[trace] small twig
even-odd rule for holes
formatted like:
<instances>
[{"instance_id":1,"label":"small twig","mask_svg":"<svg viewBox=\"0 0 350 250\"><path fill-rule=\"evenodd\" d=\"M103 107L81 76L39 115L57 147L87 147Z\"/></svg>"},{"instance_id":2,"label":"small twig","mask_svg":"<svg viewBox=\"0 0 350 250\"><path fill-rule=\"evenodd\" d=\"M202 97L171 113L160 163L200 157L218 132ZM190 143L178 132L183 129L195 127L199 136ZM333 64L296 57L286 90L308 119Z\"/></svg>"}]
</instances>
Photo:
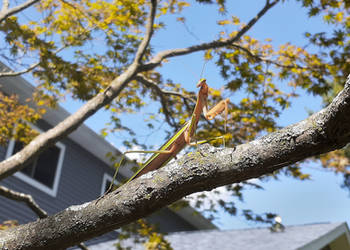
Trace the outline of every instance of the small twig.
<instances>
[{"instance_id":1,"label":"small twig","mask_svg":"<svg viewBox=\"0 0 350 250\"><path fill-rule=\"evenodd\" d=\"M160 98L160 101L162 106L166 121L172 127L176 125L176 123L171 115L171 112L169 111L166 98L162 91L156 83L149 79L147 79L143 76L141 75L137 75L135 78L136 80L140 82L147 87L149 87L155 90Z\"/></svg>"},{"instance_id":2,"label":"small twig","mask_svg":"<svg viewBox=\"0 0 350 250\"><path fill-rule=\"evenodd\" d=\"M28 206L34 213L38 215L39 218L46 218L48 215L44 210L39 207L39 206L34 200L31 195L18 192L14 191L3 186L0 186L0 195L1 195L9 199L18 201L25 202Z\"/></svg>"},{"instance_id":3,"label":"small twig","mask_svg":"<svg viewBox=\"0 0 350 250\"><path fill-rule=\"evenodd\" d=\"M12 77L21 75L29 72L34 69L40 65L41 61L39 61L37 62L32 64L27 68L23 70L19 71L13 71L11 70L7 72L4 72L0 73L0 77ZM68 46L65 45L53 52L51 53L56 54L58 53Z\"/></svg>"},{"instance_id":4,"label":"small twig","mask_svg":"<svg viewBox=\"0 0 350 250\"><path fill-rule=\"evenodd\" d=\"M166 90L160 88L157 83L150 79L145 77L144 75L139 74L134 78L139 81L148 87L154 88L157 92L163 95L171 95L180 97L185 100L185 99L190 101L194 103L196 103L196 100L190 96L176 91L172 91Z\"/></svg>"},{"instance_id":5,"label":"small twig","mask_svg":"<svg viewBox=\"0 0 350 250\"><path fill-rule=\"evenodd\" d=\"M251 57L260 62L264 62L273 64L279 67L291 69L290 68L306 69L310 69L309 68L303 67L299 65L283 65L277 62L270 59L265 58L258 55L253 54L250 50L240 45L236 44L232 44L232 46L243 51Z\"/></svg>"}]
</instances>

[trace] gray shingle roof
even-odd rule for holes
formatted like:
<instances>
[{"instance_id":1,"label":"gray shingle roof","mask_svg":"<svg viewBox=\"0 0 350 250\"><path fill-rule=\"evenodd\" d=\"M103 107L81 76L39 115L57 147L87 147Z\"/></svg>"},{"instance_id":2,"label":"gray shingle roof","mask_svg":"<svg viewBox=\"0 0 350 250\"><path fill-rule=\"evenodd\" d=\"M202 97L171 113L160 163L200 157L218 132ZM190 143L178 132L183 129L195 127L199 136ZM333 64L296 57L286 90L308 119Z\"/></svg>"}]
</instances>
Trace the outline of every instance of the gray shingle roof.
<instances>
[{"instance_id":1,"label":"gray shingle roof","mask_svg":"<svg viewBox=\"0 0 350 250\"><path fill-rule=\"evenodd\" d=\"M287 226L284 232L273 233L267 228L262 228L238 230L227 230L223 231L215 230L211 230L187 232L172 233L166 236L167 240L170 241L172 247L176 250L198 250L216 249L225 250L269 250L273 249L286 250L299 249L311 244L328 234L341 228L347 228L345 223L321 223L317 224L313 224L296 226ZM103 250L116 249L112 246L115 242L107 242L88 247L92 250ZM144 249L143 245L134 245L128 240L124 246L131 246L134 250Z\"/></svg>"}]
</instances>

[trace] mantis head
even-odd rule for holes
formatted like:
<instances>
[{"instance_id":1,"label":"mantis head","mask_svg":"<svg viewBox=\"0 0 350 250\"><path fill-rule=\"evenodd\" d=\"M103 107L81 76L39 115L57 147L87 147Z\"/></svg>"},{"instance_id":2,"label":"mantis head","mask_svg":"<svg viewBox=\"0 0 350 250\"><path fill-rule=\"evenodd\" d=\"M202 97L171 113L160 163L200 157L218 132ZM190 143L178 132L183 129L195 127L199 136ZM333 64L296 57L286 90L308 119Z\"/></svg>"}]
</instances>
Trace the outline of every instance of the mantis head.
<instances>
[{"instance_id":1,"label":"mantis head","mask_svg":"<svg viewBox=\"0 0 350 250\"><path fill-rule=\"evenodd\" d=\"M204 84L206 84L206 79L205 78L201 78L198 82L196 86L199 87L200 87Z\"/></svg>"}]
</instances>

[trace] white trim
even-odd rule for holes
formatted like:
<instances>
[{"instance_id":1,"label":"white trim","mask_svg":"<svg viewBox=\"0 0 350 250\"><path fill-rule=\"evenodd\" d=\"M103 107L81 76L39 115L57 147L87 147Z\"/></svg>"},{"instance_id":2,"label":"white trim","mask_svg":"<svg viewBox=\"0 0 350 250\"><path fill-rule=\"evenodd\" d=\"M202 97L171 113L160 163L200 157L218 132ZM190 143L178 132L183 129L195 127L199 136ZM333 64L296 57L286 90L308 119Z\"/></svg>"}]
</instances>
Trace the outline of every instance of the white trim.
<instances>
[{"instance_id":1,"label":"white trim","mask_svg":"<svg viewBox=\"0 0 350 250\"><path fill-rule=\"evenodd\" d=\"M39 182L33 178L26 175L20 172L15 172L14 176L29 184L42 191L56 198L60 178L62 169L63 162L65 151L65 145L60 142L58 142L54 145L61 149L60 150L56 170L54 177L53 187L51 188ZM6 159L10 157L13 153L14 146L15 144L15 140L11 139L8 145L8 146L6 154ZM41 133L43 131L33 125L31 125L33 128Z\"/></svg>"},{"instance_id":2,"label":"white trim","mask_svg":"<svg viewBox=\"0 0 350 250\"><path fill-rule=\"evenodd\" d=\"M102 195L106 192L105 188L107 181L112 182L112 176L106 173L104 173L101 187L101 195ZM116 185L120 183L116 180L114 180L114 184Z\"/></svg>"}]
</instances>

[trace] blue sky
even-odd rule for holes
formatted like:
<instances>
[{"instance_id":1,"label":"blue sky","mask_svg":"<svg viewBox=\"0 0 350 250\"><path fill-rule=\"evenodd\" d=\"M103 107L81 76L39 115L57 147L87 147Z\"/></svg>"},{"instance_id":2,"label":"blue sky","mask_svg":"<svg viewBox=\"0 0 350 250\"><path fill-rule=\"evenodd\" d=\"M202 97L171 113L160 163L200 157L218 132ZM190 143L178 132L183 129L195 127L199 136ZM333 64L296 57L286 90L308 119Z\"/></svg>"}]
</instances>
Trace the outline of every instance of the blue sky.
<instances>
[{"instance_id":1,"label":"blue sky","mask_svg":"<svg viewBox=\"0 0 350 250\"><path fill-rule=\"evenodd\" d=\"M350 196L346 191L340 188L342 178L331 172L325 172L315 163L304 164L303 170L313 175L311 180L302 182L283 176L280 180L263 183L264 191L251 190L245 191L245 202L241 205L245 208L251 208L256 212L274 212L281 215L283 224L290 225L324 222L328 221L333 222L346 221L350 224L348 209L350 205ZM267 38L272 38L273 44L277 46L283 43L290 42L297 45L304 45L305 41L302 34L306 31L325 31L330 28L319 18L308 19L305 10L295 1L290 0L275 7L268 13L250 30L248 34L260 40ZM187 19L189 29L194 33L195 37L188 32L182 24L175 21L176 16L162 20L166 23L167 29L158 31L152 41L155 52L167 49L184 47L201 42L209 41L217 38L218 27L215 21L226 18L218 16L213 7L193 3L191 7L186 9L183 14ZM203 65L202 53L196 53L192 55L172 59L160 69L165 79L170 78L183 84L187 89L195 90L195 84L199 78ZM318 111L321 107L321 99L307 94L299 90L301 97L292 103L291 107L283 112L278 121L278 125L285 126L300 121L308 116L307 110ZM245 1L228 1L228 16L233 15L240 17L241 21L248 22L260 9L265 1L247 0ZM233 217L220 213L220 218L215 222L221 229L229 229L253 227L260 226L253 223L249 223L240 217ZM203 75L211 86L219 88L223 81L218 70L213 63L209 62L206 66ZM86 124L98 132L108 120L103 111L98 114L87 120ZM163 142L153 138L161 138L164 134L161 129L144 142L159 145ZM142 127L133 119L127 124L135 128L140 135L147 134L146 126ZM72 113L81 105L68 101L62 105ZM116 146L121 146L118 135L107 138ZM137 117L142 123L142 114ZM150 105L149 109L155 108Z\"/></svg>"}]
</instances>

